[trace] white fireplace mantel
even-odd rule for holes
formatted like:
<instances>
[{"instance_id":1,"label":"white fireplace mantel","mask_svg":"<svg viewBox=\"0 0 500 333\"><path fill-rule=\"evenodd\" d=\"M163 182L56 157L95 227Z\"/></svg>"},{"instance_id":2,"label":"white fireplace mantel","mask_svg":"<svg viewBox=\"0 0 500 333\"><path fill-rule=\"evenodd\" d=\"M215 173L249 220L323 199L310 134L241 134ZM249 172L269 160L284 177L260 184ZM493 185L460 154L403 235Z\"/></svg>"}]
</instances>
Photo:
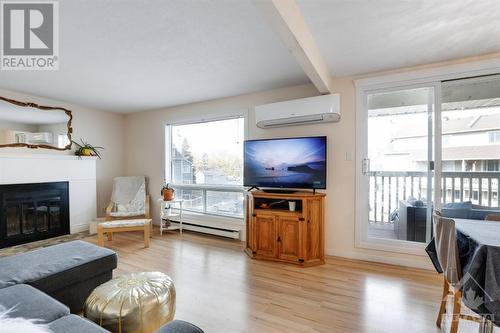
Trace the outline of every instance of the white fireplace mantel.
<instances>
[{"instance_id":1,"label":"white fireplace mantel","mask_svg":"<svg viewBox=\"0 0 500 333\"><path fill-rule=\"evenodd\" d=\"M38 153L30 154L0 153L0 185L33 183L56 182L69 181L70 222L70 232L73 233L88 230L89 222L96 217L96 158L90 157L80 158L76 156L59 154L44 154Z\"/></svg>"}]
</instances>

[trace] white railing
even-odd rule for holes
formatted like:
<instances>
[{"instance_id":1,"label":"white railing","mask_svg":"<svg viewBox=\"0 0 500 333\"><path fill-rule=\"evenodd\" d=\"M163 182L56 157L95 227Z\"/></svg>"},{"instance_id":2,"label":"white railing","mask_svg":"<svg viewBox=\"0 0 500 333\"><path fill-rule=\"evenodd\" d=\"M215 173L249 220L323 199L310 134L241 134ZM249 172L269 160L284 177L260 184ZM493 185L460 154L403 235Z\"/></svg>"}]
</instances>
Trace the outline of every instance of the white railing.
<instances>
[{"instance_id":1,"label":"white railing","mask_svg":"<svg viewBox=\"0 0 500 333\"><path fill-rule=\"evenodd\" d=\"M418 200L427 201L427 172L402 172L380 171L373 171L368 173L369 179L369 207L370 205L369 218L370 222L385 223L392 223L390 215L398 206L400 200L405 200L410 196ZM455 202L470 201L475 204L490 207L500 207L499 192L500 176L500 172L442 172L442 203Z\"/></svg>"}]
</instances>

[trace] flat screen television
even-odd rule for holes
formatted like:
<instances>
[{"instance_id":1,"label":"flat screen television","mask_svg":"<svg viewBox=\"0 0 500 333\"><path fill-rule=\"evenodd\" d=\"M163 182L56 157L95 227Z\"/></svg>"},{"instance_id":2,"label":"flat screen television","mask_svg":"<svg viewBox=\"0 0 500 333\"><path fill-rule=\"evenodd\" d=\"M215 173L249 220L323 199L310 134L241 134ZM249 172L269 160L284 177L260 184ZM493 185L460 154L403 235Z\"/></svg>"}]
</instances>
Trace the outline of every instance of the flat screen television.
<instances>
[{"instance_id":1,"label":"flat screen television","mask_svg":"<svg viewBox=\"0 0 500 333\"><path fill-rule=\"evenodd\" d=\"M244 186L257 187L297 189L326 189L326 161L327 141L325 136L312 137L285 138L275 139L249 140L244 141Z\"/></svg>"}]
</instances>

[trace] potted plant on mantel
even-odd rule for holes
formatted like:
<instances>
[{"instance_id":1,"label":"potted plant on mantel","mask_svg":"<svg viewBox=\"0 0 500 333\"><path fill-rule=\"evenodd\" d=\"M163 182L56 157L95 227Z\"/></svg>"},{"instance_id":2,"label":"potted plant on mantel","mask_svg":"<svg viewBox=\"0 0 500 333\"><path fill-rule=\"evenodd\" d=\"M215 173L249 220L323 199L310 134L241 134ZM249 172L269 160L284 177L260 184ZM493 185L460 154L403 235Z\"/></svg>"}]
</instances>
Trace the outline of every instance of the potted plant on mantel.
<instances>
[{"instance_id":1,"label":"potted plant on mantel","mask_svg":"<svg viewBox=\"0 0 500 333\"><path fill-rule=\"evenodd\" d=\"M73 140L72 141L77 147L76 152L75 150L75 155L80 157L85 156L95 156L101 159L101 154L100 156L99 150L104 148L100 146L94 146L86 142L82 140L84 139L80 139L81 143L79 143Z\"/></svg>"},{"instance_id":2,"label":"potted plant on mantel","mask_svg":"<svg viewBox=\"0 0 500 333\"><path fill-rule=\"evenodd\" d=\"M166 201L170 201L174 199L174 194L175 190L171 187L169 183L167 183L163 185L161 191L161 195L163 196L163 200Z\"/></svg>"}]
</instances>

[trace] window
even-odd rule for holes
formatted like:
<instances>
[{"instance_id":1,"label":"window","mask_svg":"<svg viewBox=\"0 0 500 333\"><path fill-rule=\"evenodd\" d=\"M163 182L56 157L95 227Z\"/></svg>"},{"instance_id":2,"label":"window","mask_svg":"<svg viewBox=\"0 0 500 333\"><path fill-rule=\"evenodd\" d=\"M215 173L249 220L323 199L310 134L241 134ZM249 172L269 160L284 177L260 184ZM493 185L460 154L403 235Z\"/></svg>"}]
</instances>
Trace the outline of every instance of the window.
<instances>
[{"instance_id":1,"label":"window","mask_svg":"<svg viewBox=\"0 0 500 333\"><path fill-rule=\"evenodd\" d=\"M489 142L492 143L500 143L500 131L498 131L488 132L489 136Z\"/></svg>"},{"instance_id":2,"label":"window","mask_svg":"<svg viewBox=\"0 0 500 333\"><path fill-rule=\"evenodd\" d=\"M500 160L489 160L487 161L486 162L486 171L500 171Z\"/></svg>"},{"instance_id":3,"label":"window","mask_svg":"<svg viewBox=\"0 0 500 333\"><path fill-rule=\"evenodd\" d=\"M167 125L166 132L167 151L166 172L166 178L171 182L185 202L184 206L186 210L201 213L243 218L243 153L244 131L244 118L230 119L179 125Z\"/></svg>"}]
</instances>

